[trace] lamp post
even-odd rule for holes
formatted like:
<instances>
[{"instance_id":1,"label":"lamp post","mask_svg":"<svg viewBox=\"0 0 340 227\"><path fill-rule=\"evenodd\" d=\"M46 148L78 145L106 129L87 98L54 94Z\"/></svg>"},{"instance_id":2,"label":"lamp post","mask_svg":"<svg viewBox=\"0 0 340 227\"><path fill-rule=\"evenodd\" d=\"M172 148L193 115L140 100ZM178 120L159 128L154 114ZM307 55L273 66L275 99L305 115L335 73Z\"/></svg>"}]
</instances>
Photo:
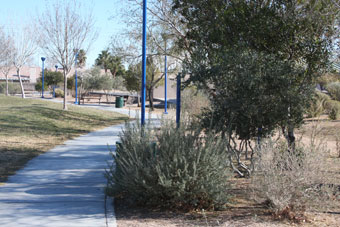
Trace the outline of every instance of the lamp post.
<instances>
[{"instance_id":1,"label":"lamp post","mask_svg":"<svg viewBox=\"0 0 340 227\"><path fill-rule=\"evenodd\" d=\"M147 1L145 0L143 0L143 25L142 52L142 79L141 96L142 100L141 113L141 125L144 125L145 123L145 102L146 84L146 29L147 11Z\"/></svg>"},{"instance_id":2,"label":"lamp post","mask_svg":"<svg viewBox=\"0 0 340 227\"><path fill-rule=\"evenodd\" d=\"M167 55L165 55L165 91L164 89L165 95L164 93L165 99L164 114L168 114L167 109Z\"/></svg>"},{"instance_id":3,"label":"lamp post","mask_svg":"<svg viewBox=\"0 0 340 227\"><path fill-rule=\"evenodd\" d=\"M41 57L42 63L42 98L44 98L44 61L47 59L45 57Z\"/></svg>"},{"instance_id":4,"label":"lamp post","mask_svg":"<svg viewBox=\"0 0 340 227\"><path fill-rule=\"evenodd\" d=\"M178 128L180 127L180 123L181 107L181 73L179 73L177 77L177 87L176 104L176 123Z\"/></svg>"},{"instance_id":5,"label":"lamp post","mask_svg":"<svg viewBox=\"0 0 340 227\"><path fill-rule=\"evenodd\" d=\"M77 97L77 62L78 52L76 52L75 59L75 100L74 104L78 104Z\"/></svg>"},{"instance_id":6,"label":"lamp post","mask_svg":"<svg viewBox=\"0 0 340 227\"><path fill-rule=\"evenodd\" d=\"M56 85L53 85L53 98L55 98L55 91ZM58 69L58 65L55 65L56 71L57 73Z\"/></svg>"}]
</instances>

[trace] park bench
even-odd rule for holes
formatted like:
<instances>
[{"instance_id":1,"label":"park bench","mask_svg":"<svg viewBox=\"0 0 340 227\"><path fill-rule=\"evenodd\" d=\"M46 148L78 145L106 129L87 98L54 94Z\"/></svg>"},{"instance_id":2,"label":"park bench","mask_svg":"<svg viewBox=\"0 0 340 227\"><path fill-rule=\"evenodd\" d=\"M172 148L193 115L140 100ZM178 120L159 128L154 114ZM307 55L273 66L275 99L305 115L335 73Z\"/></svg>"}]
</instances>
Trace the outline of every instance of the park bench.
<instances>
[{"instance_id":1,"label":"park bench","mask_svg":"<svg viewBox=\"0 0 340 227\"><path fill-rule=\"evenodd\" d=\"M98 100L99 106L101 103L101 99L103 95L98 93L86 93L81 95L79 104L80 104L82 100L84 105L86 99L86 101L94 100L92 99Z\"/></svg>"}]
</instances>

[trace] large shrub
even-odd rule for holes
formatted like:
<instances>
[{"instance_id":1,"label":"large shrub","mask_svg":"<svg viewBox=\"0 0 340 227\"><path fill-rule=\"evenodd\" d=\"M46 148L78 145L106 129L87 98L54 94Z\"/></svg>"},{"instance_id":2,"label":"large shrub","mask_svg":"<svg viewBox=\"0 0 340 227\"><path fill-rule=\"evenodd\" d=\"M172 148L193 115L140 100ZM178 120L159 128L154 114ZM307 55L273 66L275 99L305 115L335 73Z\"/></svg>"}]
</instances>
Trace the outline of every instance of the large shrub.
<instances>
[{"instance_id":1,"label":"large shrub","mask_svg":"<svg viewBox=\"0 0 340 227\"><path fill-rule=\"evenodd\" d=\"M329 84L333 82L339 82L339 76L337 74L328 72L324 74L315 81L320 85L320 86L323 90L325 88L327 84Z\"/></svg>"},{"instance_id":2,"label":"large shrub","mask_svg":"<svg viewBox=\"0 0 340 227\"><path fill-rule=\"evenodd\" d=\"M64 98L64 91L61 89L55 89L55 97L58 98L59 97Z\"/></svg>"},{"instance_id":3,"label":"large shrub","mask_svg":"<svg viewBox=\"0 0 340 227\"><path fill-rule=\"evenodd\" d=\"M333 82L328 84L327 83L326 88L327 90L330 94L332 98L338 101L340 101L340 82Z\"/></svg>"},{"instance_id":4,"label":"large shrub","mask_svg":"<svg viewBox=\"0 0 340 227\"><path fill-rule=\"evenodd\" d=\"M115 89L120 90L124 90L126 89L124 83L125 81L123 77L121 76L116 76L116 77L112 79L112 88Z\"/></svg>"},{"instance_id":5,"label":"large shrub","mask_svg":"<svg viewBox=\"0 0 340 227\"><path fill-rule=\"evenodd\" d=\"M184 209L204 208L205 209L222 209L228 198L228 178L230 175L229 165L224 142L220 139L216 139L213 135L202 136L200 130L189 129L185 124L178 130L175 125L165 122L159 130L154 129L147 125L143 130L140 125L134 124L127 124L126 128L121 136L121 144L119 144L113 156L115 164L107 172L108 183L107 192L110 195L116 197L123 197L139 204L146 204L154 206L163 206Z\"/></svg>"},{"instance_id":6,"label":"large shrub","mask_svg":"<svg viewBox=\"0 0 340 227\"><path fill-rule=\"evenodd\" d=\"M261 151L257 153L258 157L255 163L255 171L252 177L252 185L254 186L255 198L261 201L265 200L269 207L277 217L286 218L297 220L302 217L305 210L326 209L326 205L335 205L332 201L336 197L331 193L334 192L331 183L329 173L327 173L327 165L326 156L328 153L325 148L312 142L309 146L302 145L297 143L295 152L289 152L287 143L283 142L275 143L271 141L261 143Z\"/></svg>"},{"instance_id":7,"label":"large shrub","mask_svg":"<svg viewBox=\"0 0 340 227\"><path fill-rule=\"evenodd\" d=\"M327 103L331 100L330 96L321 92L317 91L315 91L314 95L307 110L307 116L310 117L318 117L324 112L326 107L327 107Z\"/></svg>"},{"instance_id":8,"label":"large shrub","mask_svg":"<svg viewBox=\"0 0 340 227\"><path fill-rule=\"evenodd\" d=\"M42 90L42 81L40 77L35 85L35 90L41 92ZM48 90L48 86L44 81L44 91L47 91Z\"/></svg>"},{"instance_id":9,"label":"large shrub","mask_svg":"<svg viewBox=\"0 0 340 227\"><path fill-rule=\"evenodd\" d=\"M331 120L336 120L340 118L340 102L335 100L327 100L325 103L325 108L326 112Z\"/></svg>"},{"instance_id":10,"label":"large shrub","mask_svg":"<svg viewBox=\"0 0 340 227\"><path fill-rule=\"evenodd\" d=\"M9 84L8 82L8 86L9 94L17 94L21 92L20 86L19 83L14 83L10 82ZM5 94L6 92L6 83L2 82L0 84L0 94Z\"/></svg>"}]
</instances>

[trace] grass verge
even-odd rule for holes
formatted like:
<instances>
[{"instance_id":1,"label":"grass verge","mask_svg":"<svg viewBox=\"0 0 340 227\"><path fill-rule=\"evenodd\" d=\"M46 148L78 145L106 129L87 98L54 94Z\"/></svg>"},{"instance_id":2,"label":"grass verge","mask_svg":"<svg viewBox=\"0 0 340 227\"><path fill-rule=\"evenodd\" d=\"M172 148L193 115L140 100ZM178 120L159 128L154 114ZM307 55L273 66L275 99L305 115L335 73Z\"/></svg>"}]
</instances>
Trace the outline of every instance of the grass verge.
<instances>
[{"instance_id":1,"label":"grass verge","mask_svg":"<svg viewBox=\"0 0 340 227\"><path fill-rule=\"evenodd\" d=\"M92 131L108 126L121 123L128 118L123 115L112 112L74 106L70 106L68 111L62 111L62 104L39 100L28 99L24 99L13 97L0 96L0 182L4 182L11 175L26 164L32 158L62 143L67 140Z\"/></svg>"}]
</instances>

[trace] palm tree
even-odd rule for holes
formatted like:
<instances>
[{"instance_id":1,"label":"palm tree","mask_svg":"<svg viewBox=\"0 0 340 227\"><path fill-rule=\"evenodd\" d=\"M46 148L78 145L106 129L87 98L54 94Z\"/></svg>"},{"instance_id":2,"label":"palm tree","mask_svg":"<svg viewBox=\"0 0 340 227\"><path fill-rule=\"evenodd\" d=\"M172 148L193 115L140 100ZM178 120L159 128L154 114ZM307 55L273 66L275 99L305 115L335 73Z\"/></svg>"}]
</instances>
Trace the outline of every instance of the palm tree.
<instances>
[{"instance_id":1,"label":"palm tree","mask_svg":"<svg viewBox=\"0 0 340 227\"><path fill-rule=\"evenodd\" d=\"M86 52L82 49L80 49L78 53L77 63L79 67L83 67L85 66L87 57L86 56Z\"/></svg>"},{"instance_id":2,"label":"palm tree","mask_svg":"<svg viewBox=\"0 0 340 227\"><path fill-rule=\"evenodd\" d=\"M109 51L108 50L104 50L102 51L101 52L98 57L95 61L95 65L99 66L103 68L104 68L106 74L109 67L111 61L111 57L112 57Z\"/></svg>"},{"instance_id":3,"label":"palm tree","mask_svg":"<svg viewBox=\"0 0 340 227\"><path fill-rule=\"evenodd\" d=\"M112 56L110 56L109 67L108 67L114 79L116 76L117 75L122 74L124 72L124 68L122 64L122 61L120 57Z\"/></svg>"}]
</instances>

